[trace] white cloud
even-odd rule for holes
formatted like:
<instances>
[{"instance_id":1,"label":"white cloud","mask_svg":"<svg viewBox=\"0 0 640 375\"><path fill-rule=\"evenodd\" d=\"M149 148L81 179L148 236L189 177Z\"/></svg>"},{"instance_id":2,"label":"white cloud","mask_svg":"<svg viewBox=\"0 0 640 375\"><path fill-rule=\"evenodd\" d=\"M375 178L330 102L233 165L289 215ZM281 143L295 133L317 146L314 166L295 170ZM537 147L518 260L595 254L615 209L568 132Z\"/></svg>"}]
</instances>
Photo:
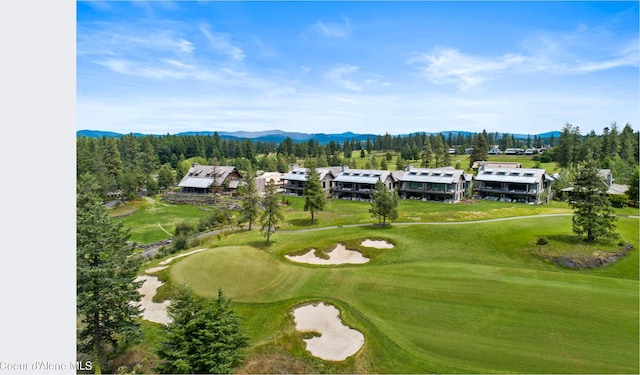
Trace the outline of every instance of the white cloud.
<instances>
[{"instance_id":1,"label":"white cloud","mask_svg":"<svg viewBox=\"0 0 640 375\"><path fill-rule=\"evenodd\" d=\"M512 68L526 61L526 57L516 54L506 54L492 59L490 58L462 54L458 50L451 48L437 48L429 53L419 54L413 57L408 60L409 65L418 65L423 76L435 84L456 84L460 89L465 90L481 83L489 79L493 76Z\"/></svg>"},{"instance_id":2,"label":"white cloud","mask_svg":"<svg viewBox=\"0 0 640 375\"><path fill-rule=\"evenodd\" d=\"M211 47L216 50L223 53L228 55L234 60L240 61L244 60L245 56L244 51L240 48L234 45L229 41L231 35L224 33L215 33L209 30L209 27L206 25L201 25L200 30L205 36L209 41Z\"/></svg>"},{"instance_id":3,"label":"white cloud","mask_svg":"<svg viewBox=\"0 0 640 375\"><path fill-rule=\"evenodd\" d=\"M351 26L350 22L348 18L343 18L342 22L338 23L334 22L327 22L319 20L311 26L312 29L323 36L335 38L341 38L349 36L351 31Z\"/></svg>"},{"instance_id":4,"label":"white cloud","mask_svg":"<svg viewBox=\"0 0 640 375\"><path fill-rule=\"evenodd\" d=\"M340 65L332 69L325 74L325 78L335 85L352 91L361 92L367 86L375 84L379 81L376 75L370 74L356 74L360 71L358 66L346 65Z\"/></svg>"},{"instance_id":5,"label":"white cloud","mask_svg":"<svg viewBox=\"0 0 640 375\"><path fill-rule=\"evenodd\" d=\"M631 39L608 30L606 26L590 27L584 24L579 24L574 30L563 32L555 32L544 31L533 33L523 41L522 46L528 53L530 65L528 67L531 71L546 72L551 74L568 75L586 74L623 67L638 67L640 58L639 47L639 41L636 36Z\"/></svg>"}]
</instances>

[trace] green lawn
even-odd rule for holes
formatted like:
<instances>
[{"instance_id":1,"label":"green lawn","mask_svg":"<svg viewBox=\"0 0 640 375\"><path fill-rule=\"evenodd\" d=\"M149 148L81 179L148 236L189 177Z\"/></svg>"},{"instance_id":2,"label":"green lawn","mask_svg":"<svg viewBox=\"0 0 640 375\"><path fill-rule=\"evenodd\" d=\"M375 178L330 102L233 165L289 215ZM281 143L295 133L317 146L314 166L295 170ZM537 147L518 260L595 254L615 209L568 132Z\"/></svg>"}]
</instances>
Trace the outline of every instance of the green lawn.
<instances>
[{"instance_id":1,"label":"green lawn","mask_svg":"<svg viewBox=\"0 0 640 375\"><path fill-rule=\"evenodd\" d=\"M279 232L274 235L272 244L265 246L263 237L256 231L234 234L205 244L212 249L180 259L167 272L172 282L190 284L198 294L213 296L220 286L235 303L252 342L245 371L264 372L288 372L299 368L304 372L385 373L639 373L638 319L638 250L633 251L617 263L601 269L580 271L560 268L533 254L538 237L561 237L571 233L571 216L559 216L481 223L441 225L432 224L396 225L386 229L371 227L348 227L306 232ZM345 323L365 334L365 346L355 355L342 362L325 362L311 356L305 351L302 336L294 330L290 311L300 303L321 300L337 305ZM327 248L339 241L355 244L365 238L387 238L398 246L390 250L368 249L365 254L372 259L368 264L354 266L316 266L296 264L285 259L284 255L310 247ZM617 223L621 237L638 247L638 218L621 218ZM424 211L419 215L455 213L457 205L439 205L431 211ZM364 218L363 208L344 204L335 210ZM496 209L489 216L500 217L495 206L480 206L486 210Z\"/></svg>"},{"instance_id":2,"label":"green lawn","mask_svg":"<svg viewBox=\"0 0 640 375\"><path fill-rule=\"evenodd\" d=\"M129 203L118 208L112 215L118 215L118 211L125 211L129 215L122 217L126 228L130 229L131 236L130 241L147 244L170 238L175 233L175 227L178 222L184 221L194 223L198 223L201 218L204 218L211 214L212 207L208 206L204 206L171 204L163 202L157 197L152 198L148 197L140 201ZM131 206L136 210L130 210Z\"/></svg>"}]
</instances>

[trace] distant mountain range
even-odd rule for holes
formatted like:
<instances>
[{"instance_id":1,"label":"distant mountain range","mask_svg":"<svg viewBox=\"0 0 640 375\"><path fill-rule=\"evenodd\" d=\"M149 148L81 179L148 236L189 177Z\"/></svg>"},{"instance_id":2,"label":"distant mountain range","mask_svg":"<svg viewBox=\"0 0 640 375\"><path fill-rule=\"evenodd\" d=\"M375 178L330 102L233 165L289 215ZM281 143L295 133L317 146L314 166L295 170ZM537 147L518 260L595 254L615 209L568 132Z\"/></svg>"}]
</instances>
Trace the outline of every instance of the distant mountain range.
<instances>
[{"instance_id":1,"label":"distant mountain range","mask_svg":"<svg viewBox=\"0 0 640 375\"><path fill-rule=\"evenodd\" d=\"M351 132L347 132L338 134L312 133L288 132L277 130L269 130L267 131L249 132L245 131L227 132L217 132L222 139L250 139L256 141L279 143L283 141L288 137L297 142L303 142L312 139L321 144L326 144L332 141L339 143L352 139L366 141L367 138L372 139L379 135L373 134L360 134ZM99 137L119 137L125 134L113 132L94 130L78 130L77 137L101 138ZM179 136L192 136L196 135L205 136L212 136L216 133L212 131L194 131L190 132L183 132L172 135ZM442 133L446 135L450 133L455 137L460 133L464 135L475 134L474 132L458 131L443 131L430 133L426 131L426 134L437 134ZM535 135L540 139L544 139L553 137L557 138L562 134L558 131L554 131ZM511 134L517 139L525 139L530 136L533 138L534 134ZM134 133L126 133L138 136L145 136L148 134ZM402 136L407 136L410 134L403 134ZM155 136L160 136L162 135L151 134ZM417 134L422 132L410 133Z\"/></svg>"}]
</instances>

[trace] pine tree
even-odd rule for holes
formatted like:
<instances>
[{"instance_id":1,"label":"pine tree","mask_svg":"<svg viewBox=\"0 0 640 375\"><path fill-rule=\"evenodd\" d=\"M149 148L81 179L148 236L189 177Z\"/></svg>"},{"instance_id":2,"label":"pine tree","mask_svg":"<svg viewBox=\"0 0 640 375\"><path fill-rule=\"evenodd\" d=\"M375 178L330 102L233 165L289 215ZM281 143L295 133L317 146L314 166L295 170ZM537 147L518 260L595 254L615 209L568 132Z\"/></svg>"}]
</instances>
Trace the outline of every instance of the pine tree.
<instances>
[{"instance_id":1,"label":"pine tree","mask_svg":"<svg viewBox=\"0 0 640 375\"><path fill-rule=\"evenodd\" d=\"M175 184L175 172L171 167L169 163L165 163L159 170L158 175L158 187L167 189Z\"/></svg>"},{"instance_id":2,"label":"pine tree","mask_svg":"<svg viewBox=\"0 0 640 375\"><path fill-rule=\"evenodd\" d=\"M387 219L390 221L396 220L398 216L398 212L397 208L399 203L399 198L397 190L389 191L381 180L377 180L375 187L371 194L370 210L369 211L373 217L377 217L379 222L382 222L382 227L386 226Z\"/></svg>"},{"instance_id":3,"label":"pine tree","mask_svg":"<svg viewBox=\"0 0 640 375\"><path fill-rule=\"evenodd\" d=\"M241 217L239 221L249 223L248 229L252 230L252 224L258 217L260 209L259 207L260 199L257 189L255 185L253 172L249 171L245 177L245 183L238 188L240 196L242 200Z\"/></svg>"},{"instance_id":4,"label":"pine tree","mask_svg":"<svg viewBox=\"0 0 640 375\"><path fill-rule=\"evenodd\" d=\"M631 176L629 183L629 188L625 193L631 201L636 202L640 201L640 168L636 166Z\"/></svg>"},{"instance_id":5,"label":"pine tree","mask_svg":"<svg viewBox=\"0 0 640 375\"><path fill-rule=\"evenodd\" d=\"M163 360L158 369L162 373L199 373L228 374L233 373L234 368L241 364L242 356L242 349L248 346L248 338L242 331L240 325L240 319L230 306L230 300L224 297L222 290L218 289L218 295L216 299L211 299L197 296L188 287L180 287L168 310L171 321L164 329L167 338L158 346L157 354Z\"/></svg>"},{"instance_id":6,"label":"pine tree","mask_svg":"<svg viewBox=\"0 0 640 375\"><path fill-rule=\"evenodd\" d=\"M270 180L267 185L265 193L262 200L263 211L260 218L261 230L266 237L266 241L268 245L272 233L277 229L277 224L285 219L284 217L279 204L276 188L274 181Z\"/></svg>"},{"instance_id":7,"label":"pine tree","mask_svg":"<svg viewBox=\"0 0 640 375\"><path fill-rule=\"evenodd\" d=\"M421 156L421 167L426 168L430 168L433 155L433 152L431 147L431 143L429 140L429 138L425 138L425 141L423 145Z\"/></svg>"},{"instance_id":8,"label":"pine tree","mask_svg":"<svg viewBox=\"0 0 640 375\"><path fill-rule=\"evenodd\" d=\"M311 216L311 224L314 224L314 213L317 211L323 211L326 201L324 190L321 185L319 174L313 163L309 163L307 166L307 173L303 193L305 200L304 210L310 212Z\"/></svg>"},{"instance_id":9,"label":"pine tree","mask_svg":"<svg viewBox=\"0 0 640 375\"><path fill-rule=\"evenodd\" d=\"M132 247L126 244L130 233L123 228L123 222L112 220L94 192L97 187L96 179L87 175L83 175L79 184L77 203L77 266L77 312L80 323L77 343L79 352L91 355L95 372L99 374L109 354L108 350L116 348L121 344L135 341L140 335L139 324L137 320L140 314L140 307L131 303L141 300L137 290L142 282L134 282L141 262L140 257L134 255Z\"/></svg>"},{"instance_id":10,"label":"pine tree","mask_svg":"<svg viewBox=\"0 0 640 375\"><path fill-rule=\"evenodd\" d=\"M473 151L471 151L469 168L472 168L474 162L479 161L484 161L488 160L488 148L487 144L486 139L483 133L479 133L476 137L473 142Z\"/></svg>"},{"instance_id":11,"label":"pine tree","mask_svg":"<svg viewBox=\"0 0 640 375\"><path fill-rule=\"evenodd\" d=\"M586 233L587 236L586 241L593 241L601 237L615 235L615 227L614 222L617 218L613 214L610 201L607 196L608 187L599 177L597 168L594 161L583 163L578 170L574 184L570 206L574 209L573 222L573 232L580 236Z\"/></svg>"}]
</instances>

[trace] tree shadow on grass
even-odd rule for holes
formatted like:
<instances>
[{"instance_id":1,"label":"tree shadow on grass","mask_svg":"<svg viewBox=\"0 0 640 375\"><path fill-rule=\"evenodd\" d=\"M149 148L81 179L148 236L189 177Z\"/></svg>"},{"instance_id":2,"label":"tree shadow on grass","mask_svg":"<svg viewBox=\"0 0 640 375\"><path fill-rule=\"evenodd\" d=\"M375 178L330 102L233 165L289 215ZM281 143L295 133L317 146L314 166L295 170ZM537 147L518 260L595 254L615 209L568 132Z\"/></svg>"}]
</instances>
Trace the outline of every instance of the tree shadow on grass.
<instances>
[{"instance_id":1,"label":"tree shadow on grass","mask_svg":"<svg viewBox=\"0 0 640 375\"><path fill-rule=\"evenodd\" d=\"M288 220L287 222L293 226L298 227L309 227L313 225L314 226L319 223L317 219L315 219L313 224L312 225L311 220L312 219L309 218L305 219L296 219Z\"/></svg>"}]
</instances>

